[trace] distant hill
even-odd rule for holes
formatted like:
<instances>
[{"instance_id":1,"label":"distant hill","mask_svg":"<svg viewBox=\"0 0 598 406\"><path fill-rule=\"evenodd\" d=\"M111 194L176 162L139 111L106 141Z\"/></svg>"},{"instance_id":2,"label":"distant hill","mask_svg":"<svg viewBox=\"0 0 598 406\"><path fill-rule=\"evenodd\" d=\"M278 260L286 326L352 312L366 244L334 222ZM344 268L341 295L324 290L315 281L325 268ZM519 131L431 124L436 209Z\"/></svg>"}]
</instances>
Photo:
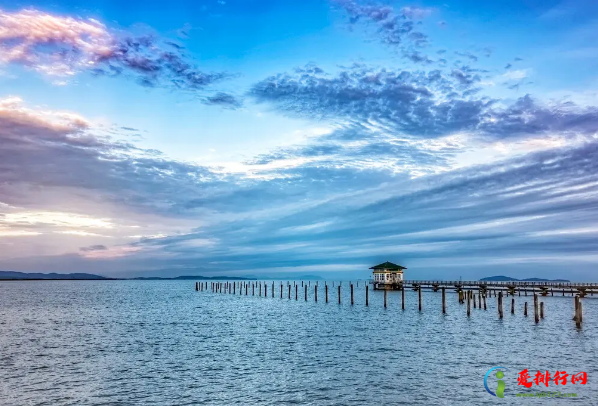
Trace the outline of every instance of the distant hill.
<instances>
[{"instance_id":1,"label":"distant hill","mask_svg":"<svg viewBox=\"0 0 598 406\"><path fill-rule=\"evenodd\" d=\"M8 271L0 271L0 280L107 280L112 279L101 276L92 274L82 273L59 274L57 273L28 273Z\"/></svg>"},{"instance_id":2,"label":"distant hill","mask_svg":"<svg viewBox=\"0 0 598 406\"><path fill-rule=\"evenodd\" d=\"M510 277L500 275L498 276L493 276L480 279L482 281L521 281L538 282L542 281L555 282L570 282L569 280L561 279L552 279L534 278L518 279Z\"/></svg>"}]
</instances>

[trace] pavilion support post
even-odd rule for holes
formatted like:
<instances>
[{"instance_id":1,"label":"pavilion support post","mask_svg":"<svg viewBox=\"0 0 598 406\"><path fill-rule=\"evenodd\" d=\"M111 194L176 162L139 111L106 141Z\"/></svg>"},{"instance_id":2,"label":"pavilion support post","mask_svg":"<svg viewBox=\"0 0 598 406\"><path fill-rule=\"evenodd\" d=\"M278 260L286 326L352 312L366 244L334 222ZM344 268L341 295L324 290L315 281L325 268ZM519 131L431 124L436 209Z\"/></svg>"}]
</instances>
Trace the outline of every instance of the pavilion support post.
<instances>
[{"instance_id":1,"label":"pavilion support post","mask_svg":"<svg viewBox=\"0 0 598 406\"><path fill-rule=\"evenodd\" d=\"M498 300L498 308L499 318L502 319L503 317L503 291L499 292L497 302Z\"/></svg>"},{"instance_id":2,"label":"pavilion support post","mask_svg":"<svg viewBox=\"0 0 598 406\"><path fill-rule=\"evenodd\" d=\"M354 305L354 287L352 283L350 286L350 293L351 301L351 305Z\"/></svg>"},{"instance_id":3,"label":"pavilion support post","mask_svg":"<svg viewBox=\"0 0 598 406\"><path fill-rule=\"evenodd\" d=\"M524 316L527 317L528 315L528 302L525 302L524 305Z\"/></svg>"},{"instance_id":4,"label":"pavilion support post","mask_svg":"<svg viewBox=\"0 0 598 406\"><path fill-rule=\"evenodd\" d=\"M446 294L445 287L442 287L442 313L445 314L446 314Z\"/></svg>"},{"instance_id":5,"label":"pavilion support post","mask_svg":"<svg viewBox=\"0 0 598 406\"><path fill-rule=\"evenodd\" d=\"M539 317L538 300L538 296L535 292L534 294L534 313L535 323L539 323Z\"/></svg>"},{"instance_id":6,"label":"pavilion support post","mask_svg":"<svg viewBox=\"0 0 598 406\"><path fill-rule=\"evenodd\" d=\"M482 305L482 301L481 297L482 297L481 289L479 289L478 292L478 307L481 311Z\"/></svg>"},{"instance_id":7,"label":"pavilion support post","mask_svg":"<svg viewBox=\"0 0 598 406\"><path fill-rule=\"evenodd\" d=\"M511 314L515 314L515 300L516 299L512 298L511 303Z\"/></svg>"},{"instance_id":8,"label":"pavilion support post","mask_svg":"<svg viewBox=\"0 0 598 406\"><path fill-rule=\"evenodd\" d=\"M484 311L485 310L487 310L486 297L485 293L483 296Z\"/></svg>"},{"instance_id":9,"label":"pavilion support post","mask_svg":"<svg viewBox=\"0 0 598 406\"><path fill-rule=\"evenodd\" d=\"M418 296L419 310L421 313L422 309L422 291L421 286L419 286L418 291Z\"/></svg>"},{"instance_id":10,"label":"pavilion support post","mask_svg":"<svg viewBox=\"0 0 598 406\"><path fill-rule=\"evenodd\" d=\"M403 284L401 291L401 304L402 310L405 310L405 288Z\"/></svg>"},{"instance_id":11,"label":"pavilion support post","mask_svg":"<svg viewBox=\"0 0 598 406\"><path fill-rule=\"evenodd\" d=\"M365 294L366 301L365 305L368 306L369 306L369 287L370 286L366 285Z\"/></svg>"},{"instance_id":12,"label":"pavilion support post","mask_svg":"<svg viewBox=\"0 0 598 406\"><path fill-rule=\"evenodd\" d=\"M476 303L476 297L474 293L472 292L474 291L470 291L472 296L473 304L473 308L475 309L477 308Z\"/></svg>"},{"instance_id":13,"label":"pavilion support post","mask_svg":"<svg viewBox=\"0 0 598 406\"><path fill-rule=\"evenodd\" d=\"M384 289L384 308L387 308L387 291L388 290Z\"/></svg>"}]
</instances>

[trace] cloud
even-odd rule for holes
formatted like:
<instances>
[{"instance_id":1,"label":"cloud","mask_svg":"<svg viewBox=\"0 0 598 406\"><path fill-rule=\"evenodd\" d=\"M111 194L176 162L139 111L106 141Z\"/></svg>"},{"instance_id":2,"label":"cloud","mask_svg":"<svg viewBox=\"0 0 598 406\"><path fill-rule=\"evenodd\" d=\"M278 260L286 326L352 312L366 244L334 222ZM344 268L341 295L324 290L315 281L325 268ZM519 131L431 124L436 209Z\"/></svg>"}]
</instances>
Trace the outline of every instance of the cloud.
<instances>
[{"instance_id":1,"label":"cloud","mask_svg":"<svg viewBox=\"0 0 598 406\"><path fill-rule=\"evenodd\" d=\"M123 75L132 77L144 86L155 87L160 86L192 91L197 91L229 77L229 73L219 72L214 73L201 71L184 53L182 47L173 47L171 42L163 42L152 36L134 36L128 33L113 30L96 20L54 15L33 9L26 9L15 12L0 11L0 63L10 63L22 65L51 76L72 76L80 72L91 72L97 75L119 76Z\"/></svg>"},{"instance_id":2,"label":"cloud","mask_svg":"<svg viewBox=\"0 0 598 406\"><path fill-rule=\"evenodd\" d=\"M433 9L414 7L405 7L397 11L389 6L377 4L373 4L363 5L353 0L333 0L333 2L343 8L350 18L350 24L354 25L361 21L374 24L377 28L377 32L382 42L389 45L397 45L402 44L406 41L411 42L419 46L424 46L427 42L427 36L422 33L415 30L415 20L427 17L432 13Z\"/></svg>"},{"instance_id":3,"label":"cloud","mask_svg":"<svg viewBox=\"0 0 598 406\"><path fill-rule=\"evenodd\" d=\"M406 136L418 138L435 138L463 132L499 138L520 137L556 131L568 134L593 135L598 128L596 117L598 111L596 107L581 107L571 103L542 103L527 95L510 104L479 95L476 86L481 80L480 75L483 71L465 66L452 70L448 76L436 69L426 72L395 71L369 68L363 65L356 65L341 71L335 76L314 71L297 74L280 74L266 78L252 87L250 94L257 102L268 103L281 112L294 116L344 121L367 122L390 127Z\"/></svg>"},{"instance_id":4,"label":"cloud","mask_svg":"<svg viewBox=\"0 0 598 406\"><path fill-rule=\"evenodd\" d=\"M209 96L204 99L204 104L214 105L218 105L229 108L234 109L240 108L242 105L242 101L236 97L230 94L221 92L211 96Z\"/></svg>"},{"instance_id":5,"label":"cloud","mask_svg":"<svg viewBox=\"0 0 598 406\"><path fill-rule=\"evenodd\" d=\"M79 250L85 252L96 251L104 251L109 249L106 246L102 245L91 245L93 246L79 248L81 249Z\"/></svg>"}]
</instances>

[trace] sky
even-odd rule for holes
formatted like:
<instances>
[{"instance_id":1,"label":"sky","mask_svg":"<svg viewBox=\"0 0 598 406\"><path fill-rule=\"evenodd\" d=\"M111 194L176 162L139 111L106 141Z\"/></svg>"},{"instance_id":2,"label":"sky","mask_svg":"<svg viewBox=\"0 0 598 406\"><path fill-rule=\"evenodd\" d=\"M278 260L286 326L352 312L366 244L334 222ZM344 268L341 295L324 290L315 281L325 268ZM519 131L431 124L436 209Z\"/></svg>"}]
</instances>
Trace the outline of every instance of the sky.
<instances>
[{"instance_id":1,"label":"sky","mask_svg":"<svg viewBox=\"0 0 598 406\"><path fill-rule=\"evenodd\" d=\"M31 272L88 272L114 277L197 275L218 276L296 277L315 274L330 279L369 278L370 267L386 260L406 266L405 279L473 279L495 275L596 280L598 257L598 3L585 0L428 1L296 0L229 0L152 2L103 0L0 1L0 270Z\"/></svg>"}]
</instances>

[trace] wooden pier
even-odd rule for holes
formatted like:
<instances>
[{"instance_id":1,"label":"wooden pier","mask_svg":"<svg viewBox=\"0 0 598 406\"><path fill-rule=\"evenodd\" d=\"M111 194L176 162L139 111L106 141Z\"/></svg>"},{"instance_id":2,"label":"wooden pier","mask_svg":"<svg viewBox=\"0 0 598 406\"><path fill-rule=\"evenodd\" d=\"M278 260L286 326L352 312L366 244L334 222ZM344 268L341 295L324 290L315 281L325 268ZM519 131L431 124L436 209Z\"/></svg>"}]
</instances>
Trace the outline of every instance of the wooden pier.
<instances>
[{"instance_id":1,"label":"wooden pier","mask_svg":"<svg viewBox=\"0 0 598 406\"><path fill-rule=\"evenodd\" d=\"M544 318L546 309L543 302L539 301L540 297L553 296L555 292L574 296L573 305L573 320L578 328L582 328L583 316L583 298L598 292L598 283L577 282L521 281L441 281L405 280L389 289L383 289L383 308L388 309L388 290L401 290L401 310L405 312L405 289L417 291L418 300L417 309L423 313L423 291L441 292L441 312L444 316L449 312L447 304L447 291L453 290L458 295L458 305L466 305L466 316L470 318L475 311L487 310L486 300L494 294L496 301L497 316L501 321L504 317L504 297L512 296L510 303L510 314L514 316L516 312L516 303L515 296L523 291L525 296L529 295L533 297L533 306L534 320L537 325ZM215 293L249 296L249 287L251 287L251 296L258 295L262 298L262 287L264 298L268 298L268 285L271 285L271 297L274 298L277 287L273 281L247 281L219 282L195 282L195 291L210 291ZM295 290L295 300L298 300L298 291L299 283L295 281L289 281L285 283L281 281L279 287L279 296L283 299L283 291L287 288L287 299L291 300L291 285ZM369 285L377 282L362 283L366 307L370 305L370 298ZM354 306L355 285L350 281L344 283L349 287L350 295L350 305ZM338 306L342 304L342 291L343 282L338 282L337 289ZM308 302L308 287L312 283L301 281L301 285L304 289L304 300ZM318 303L318 281L313 284L313 302ZM328 282L324 281L325 305L329 304ZM528 303L526 300L523 304L523 316L528 317ZM332 282L333 288L336 282Z\"/></svg>"}]
</instances>

